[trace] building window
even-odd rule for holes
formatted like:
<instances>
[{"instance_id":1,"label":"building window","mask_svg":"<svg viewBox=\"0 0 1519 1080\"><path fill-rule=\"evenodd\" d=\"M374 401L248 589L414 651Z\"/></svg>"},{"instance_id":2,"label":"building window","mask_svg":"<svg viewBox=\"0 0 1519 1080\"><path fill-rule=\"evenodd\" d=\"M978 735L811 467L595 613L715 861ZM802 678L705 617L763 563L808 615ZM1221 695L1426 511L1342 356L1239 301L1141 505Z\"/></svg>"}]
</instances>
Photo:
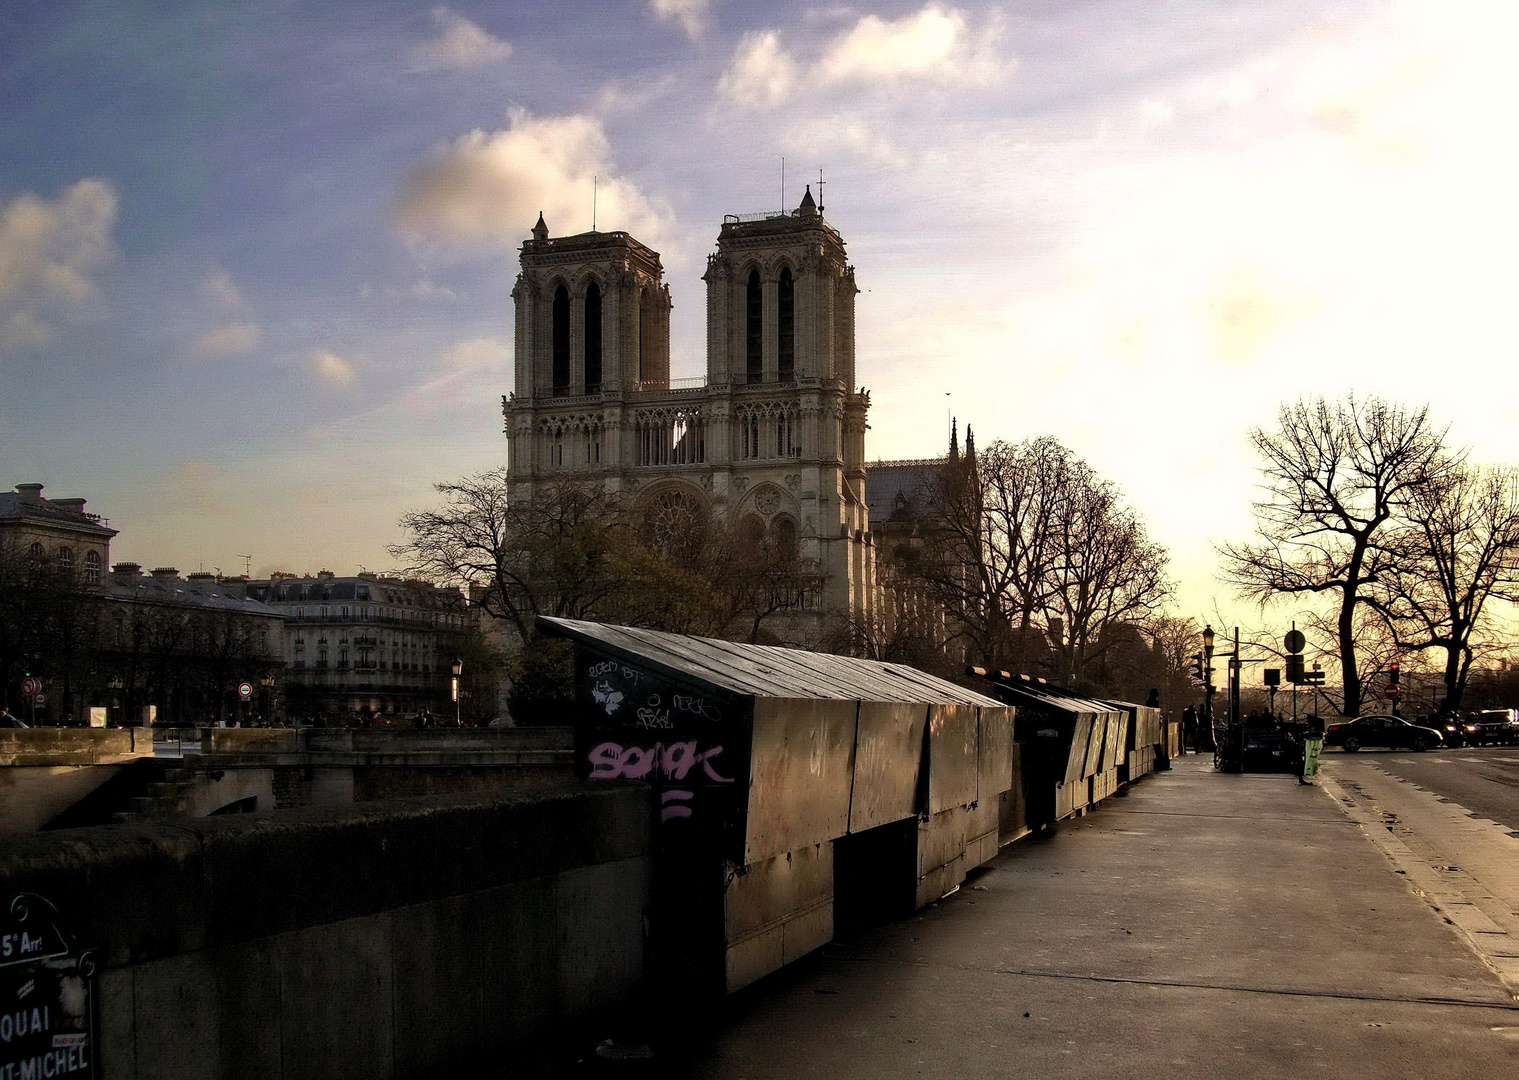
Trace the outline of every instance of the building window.
<instances>
[{"instance_id":1,"label":"building window","mask_svg":"<svg viewBox=\"0 0 1519 1080\"><path fill-rule=\"evenodd\" d=\"M35 559L45 559L45 549L41 543L33 543L29 549L30 556Z\"/></svg>"},{"instance_id":2,"label":"building window","mask_svg":"<svg viewBox=\"0 0 1519 1080\"><path fill-rule=\"evenodd\" d=\"M753 269L749 275L746 292L746 368L748 381L752 383L762 382L763 377L762 343L763 339L763 291L758 269Z\"/></svg>"},{"instance_id":3,"label":"building window","mask_svg":"<svg viewBox=\"0 0 1519 1080\"><path fill-rule=\"evenodd\" d=\"M788 517L783 516L775 519L774 526L777 551L782 559L789 561L795 560L798 556L797 529L795 521Z\"/></svg>"},{"instance_id":4,"label":"building window","mask_svg":"<svg viewBox=\"0 0 1519 1080\"><path fill-rule=\"evenodd\" d=\"M568 394L570 379L570 301L567 289L561 285L555 293L552 305L552 388L555 395Z\"/></svg>"},{"instance_id":5,"label":"building window","mask_svg":"<svg viewBox=\"0 0 1519 1080\"><path fill-rule=\"evenodd\" d=\"M778 358L779 378L783 381L793 380L795 373L795 326L794 281L790 268L782 268L778 285Z\"/></svg>"},{"instance_id":6,"label":"building window","mask_svg":"<svg viewBox=\"0 0 1519 1080\"><path fill-rule=\"evenodd\" d=\"M587 394L599 393L602 374L602 299L598 284L593 281L587 288L584 305L584 356L585 390Z\"/></svg>"},{"instance_id":7,"label":"building window","mask_svg":"<svg viewBox=\"0 0 1519 1080\"><path fill-rule=\"evenodd\" d=\"M101 578L102 561L98 552L90 551L85 554L84 565L84 580L87 585L99 585Z\"/></svg>"},{"instance_id":8,"label":"building window","mask_svg":"<svg viewBox=\"0 0 1519 1080\"><path fill-rule=\"evenodd\" d=\"M58 568L65 574L72 574L74 567L74 553L72 549L66 546L62 546L57 549L56 555Z\"/></svg>"}]
</instances>

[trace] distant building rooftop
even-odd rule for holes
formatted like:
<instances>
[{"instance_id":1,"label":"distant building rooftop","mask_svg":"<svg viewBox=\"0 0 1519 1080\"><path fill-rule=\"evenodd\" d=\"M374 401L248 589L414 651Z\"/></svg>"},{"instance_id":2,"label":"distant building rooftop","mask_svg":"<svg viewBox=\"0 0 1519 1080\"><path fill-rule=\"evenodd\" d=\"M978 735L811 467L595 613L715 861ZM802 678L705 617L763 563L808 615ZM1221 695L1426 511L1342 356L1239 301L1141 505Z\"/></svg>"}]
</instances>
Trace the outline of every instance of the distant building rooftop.
<instances>
[{"instance_id":1,"label":"distant building rooftop","mask_svg":"<svg viewBox=\"0 0 1519 1080\"><path fill-rule=\"evenodd\" d=\"M48 499L41 496L43 485L38 483L18 484L13 492L0 492L0 523L30 522L94 535L108 539L117 535L117 531L109 528L101 516L84 512L86 500L82 498Z\"/></svg>"}]
</instances>

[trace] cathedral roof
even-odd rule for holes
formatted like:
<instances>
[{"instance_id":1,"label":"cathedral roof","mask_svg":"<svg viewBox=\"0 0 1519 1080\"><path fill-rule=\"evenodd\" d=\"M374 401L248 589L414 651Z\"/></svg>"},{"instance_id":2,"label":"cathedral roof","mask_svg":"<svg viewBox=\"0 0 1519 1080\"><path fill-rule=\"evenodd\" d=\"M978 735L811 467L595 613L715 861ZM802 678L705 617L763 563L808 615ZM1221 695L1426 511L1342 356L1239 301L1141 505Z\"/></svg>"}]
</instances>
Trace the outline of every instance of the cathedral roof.
<instances>
[{"instance_id":1,"label":"cathedral roof","mask_svg":"<svg viewBox=\"0 0 1519 1080\"><path fill-rule=\"evenodd\" d=\"M946 460L942 458L866 462L866 498L870 525L874 526L893 519L902 520L904 513L908 517L922 517L927 511L927 498L930 486Z\"/></svg>"}]
</instances>

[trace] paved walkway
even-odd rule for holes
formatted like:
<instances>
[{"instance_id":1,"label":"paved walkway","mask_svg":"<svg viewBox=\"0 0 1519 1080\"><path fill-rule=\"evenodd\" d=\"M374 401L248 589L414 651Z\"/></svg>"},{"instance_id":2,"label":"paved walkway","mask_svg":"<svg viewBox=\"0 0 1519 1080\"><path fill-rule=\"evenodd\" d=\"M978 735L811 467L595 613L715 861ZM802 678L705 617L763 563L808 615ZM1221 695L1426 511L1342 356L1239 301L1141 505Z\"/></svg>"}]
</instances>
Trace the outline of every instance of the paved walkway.
<instances>
[{"instance_id":1,"label":"paved walkway","mask_svg":"<svg viewBox=\"0 0 1519 1080\"><path fill-rule=\"evenodd\" d=\"M1329 789L1298 785L1290 775L1215 775L1207 758L1191 757L1135 786L1087 818L1063 824L1053 839L1015 844L957 894L913 918L840 942L731 1000L715 1030L677 1030L637 1072L653 1076L733 1080L931 1077L1255 1078L1342 1075L1430 1080L1519 1075L1519 1001L1460 934L1417 893ZM635 1066L585 1063L584 1072L632 1074Z\"/></svg>"}]
</instances>

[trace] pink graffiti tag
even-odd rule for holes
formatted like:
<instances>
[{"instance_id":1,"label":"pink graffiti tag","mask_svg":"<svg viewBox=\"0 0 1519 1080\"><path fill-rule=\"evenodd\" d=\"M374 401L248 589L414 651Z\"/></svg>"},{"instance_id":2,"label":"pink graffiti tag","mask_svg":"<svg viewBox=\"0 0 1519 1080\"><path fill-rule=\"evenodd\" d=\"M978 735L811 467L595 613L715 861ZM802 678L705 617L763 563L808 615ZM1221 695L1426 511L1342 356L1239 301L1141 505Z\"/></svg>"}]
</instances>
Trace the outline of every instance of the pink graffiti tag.
<instances>
[{"instance_id":1,"label":"pink graffiti tag","mask_svg":"<svg viewBox=\"0 0 1519 1080\"><path fill-rule=\"evenodd\" d=\"M661 793L661 821L666 821L677 818L688 818L692 816L692 807L685 804L694 798L694 794L691 790L672 789Z\"/></svg>"},{"instance_id":2,"label":"pink graffiti tag","mask_svg":"<svg viewBox=\"0 0 1519 1080\"><path fill-rule=\"evenodd\" d=\"M651 747L626 746L613 742L605 742L592 749L588 755L592 778L615 778L638 779L652 778L662 780L682 781L698 764L706 777L716 783L732 783L733 779L719 775L711 761L723 752L724 746L715 746L698 752L695 739L670 744L656 743Z\"/></svg>"}]
</instances>

